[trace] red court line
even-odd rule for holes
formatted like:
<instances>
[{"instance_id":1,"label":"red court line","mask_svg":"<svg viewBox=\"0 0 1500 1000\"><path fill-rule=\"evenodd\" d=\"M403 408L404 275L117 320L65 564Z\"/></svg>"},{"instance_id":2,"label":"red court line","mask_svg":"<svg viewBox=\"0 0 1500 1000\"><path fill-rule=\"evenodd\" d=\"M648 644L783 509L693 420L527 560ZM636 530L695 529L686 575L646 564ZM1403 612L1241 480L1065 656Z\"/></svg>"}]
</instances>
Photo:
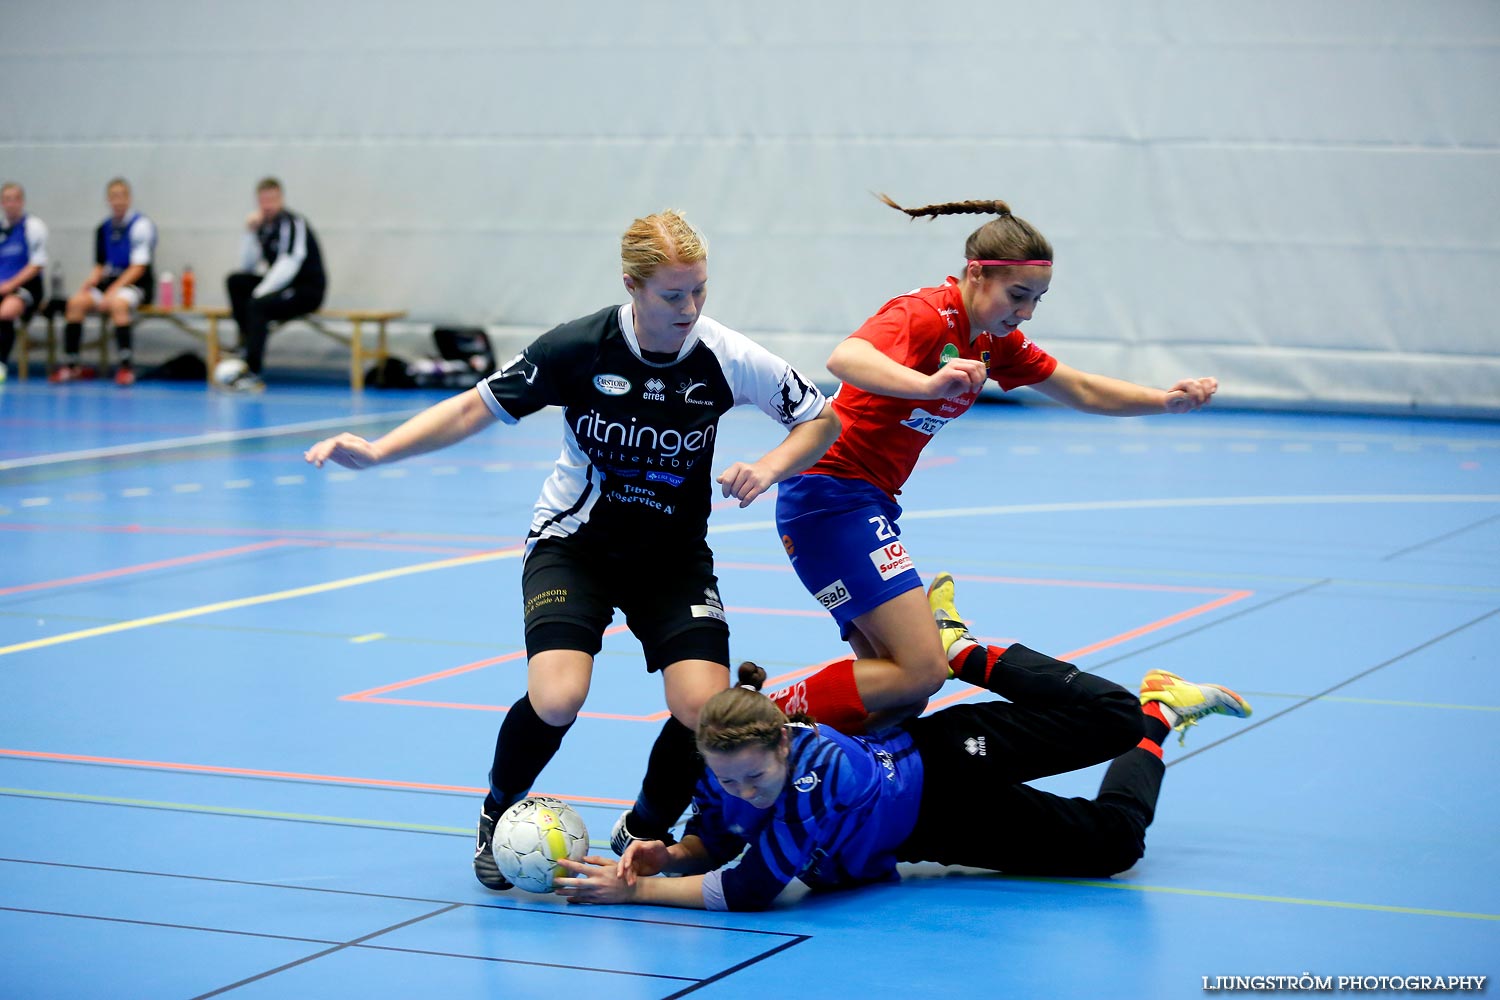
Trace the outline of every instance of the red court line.
<instances>
[{"instance_id":1,"label":"red court line","mask_svg":"<svg viewBox=\"0 0 1500 1000\"><path fill-rule=\"evenodd\" d=\"M0 589L0 596L53 588L114 578L149 571L185 565L257 551L297 544L284 538L236 547L179 557L72 577L15 586Z\"/></svg>"},{"instance_id":2,"label":"red court line","mask_svg":"<svg viewBox=\"0 0 1500 1000\"><path fill-rule=\"evenodd\" d=\"M510 706L475 703L460 703L413 699L383 698L384 694L459 675L496 664L526 658L525 649L473 662L456 667L374 688L341 696L338 700L406 706L481 711L506 712ZM581 711L578 717L613 720L657 722L664 721L670 713L666 710L648 715L618 714ZM604 636L612 636L628 630L628 626L622 624L611 627L604 632Z\"/></svg>"},{"instance_id":3,"label":"red court line","mask_svg":"<svg viewBox=\"0 0 1500 1000\"><path fill-rule=\"evenodd\" d=\"M495 548L519 545L525 540L519 536L483 536L367 531L334 531L239 528L218 528L123 525L56 524L27 522L2 522L0 528L4 531L58 532L88 532L92 533L226 537L245 537L272 536L276 538L317 541L382 542L397 543L404 540L484 543L478 551L491 551Z\"/></svg>"},{"instance_id":4,"label":"red court line","mask_svg":"<svg viewBox=\"0 0 1500 1000\"><path fill-rule=\"evenodd\" d=\"M485 794L489 789L480 787L345 776L339 776L175 762L165 762L89 755L68 754L0 748L0 757L109 765L171 771L350 785L368 787ZM538 795L547 794L570 801L601 804L631 806L634 800L571 795L535 791Z\"/></svg>"},{"instance_id":5,"label":"red court line","mask_svg":"<svg viewBox=\"0 0 1500 1000\"><path fill-rule=\"evenodd\" d=\"M1160 584L1059 579L1051 578L1007 577L954 573L955 581L1058 587L1069 587L1188 593L1206 593L1221 594L1226 593L1226 588ZM792 566L784 563L762 563L715 561L717 569L736 569L753 571L792 572Z\"/></svg>"},{"instance_id":6,"label":"red court line","mask_svg":"<svg viewBox=\"0 0 1500 1000\"><path fill-rule=\"evenodd\" d=\"M1238 601L1253 595L1253 591L1242 590L1230 592L1219 598L1078 649L1060 654L1059 659L1071 661L1175 624ZM930 702L928 712L942 708L981 693L984 689L972 686L967 689Z\"/></svg>"},{"instance_id":7,"label":"red court line","mask_svg":"<svg viewBox=\"0 0 1500 1000\"><path fill-rule=\"evenodd\" d=\"M1007 577L964 574L952 574L958 581L1043 586L1051 586L1184 593L1205 593L1223 594L1227 591L1221 587L1212 587L1124 582L1088 581L1042 578Z\"/></svg>"},{"instance_id":8,"label":"red court line","mask_svg":"<svg viewBox=\"0 0 1500 1000\"><path fill-rule=\"evenodd\" d=\"M510 706L488 704L384 697L390 693L456 676L497 664L525 658L525 649L512 652L381 686L340 696L341 701L456 710L506 712ZM662 722L670 715L669 710L662 710L648 715L581 711L578 717L619 721ZM814 672L842 658L841 657L768 679L765 686L770 689ZM730 608L726 610L752 613L800 615L805 612L771 609L747 609ZM628 630L628 626L622 624L606 629L605 636L617 635ZM810 611L805 614L823 618L824 613Z\"/></svg>"}]
</instances>

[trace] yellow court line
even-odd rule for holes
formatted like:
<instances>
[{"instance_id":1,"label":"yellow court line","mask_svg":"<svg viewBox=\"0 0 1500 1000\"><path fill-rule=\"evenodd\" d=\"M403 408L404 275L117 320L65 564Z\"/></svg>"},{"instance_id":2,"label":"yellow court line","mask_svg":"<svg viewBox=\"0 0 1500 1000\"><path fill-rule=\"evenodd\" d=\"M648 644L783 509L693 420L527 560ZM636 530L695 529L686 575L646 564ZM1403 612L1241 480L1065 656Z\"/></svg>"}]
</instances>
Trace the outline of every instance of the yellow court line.
<instances>
[{"instance_id":1,"label":"yellow court line","mask_svg":"<svg viewBox=\"0 0 1500 1000\"><path fill-rule=\"evenodd\" d=\"M386 638L386 634L382 632L375 632L349 638L350 643L361 644Z\"/></svg>"},{"instance_id":2,"label":"yellow court line","mask_svg":"<svg viewBox=\"0 0 1500 1000\"><path fill-rule=\"evenodd\" d=\"M1246 696L1284 698L1301 700L1322 701L1402 707L1409 707L1500 712L1500 706L1474 705L1366 698L1347 696L1311 696L1302 694L1250 691L1242 691Z\"/></svg>"},{"instance_id":3,"label":"yellow court line","mask_svg":"<svg viewBox=\"0 0 1500 1000\"><path fill-rule=\"evenodd\" d=\"M1011 880L1156 893L1292 905L1450 918L1485 921L1500 921L1500 914L1458 911L1294 897L1290 897L1138 884L1100 880L1078 880L1059 878L1006 876Z\"/></svg>"},{"instance_id":4,"label":"yellow court line","mask_svg":"<svg viewBox=\"0 0 1500 1000\"><path fill-rule=\"evenodd\" d=\"M1 656L227 611L324 593L415 574L517 557L523 553L523 548L508 549L450 558L370 573L333 581L265 594L225 601L76 631L0 647Z\"/></svg>"}]
</instances>

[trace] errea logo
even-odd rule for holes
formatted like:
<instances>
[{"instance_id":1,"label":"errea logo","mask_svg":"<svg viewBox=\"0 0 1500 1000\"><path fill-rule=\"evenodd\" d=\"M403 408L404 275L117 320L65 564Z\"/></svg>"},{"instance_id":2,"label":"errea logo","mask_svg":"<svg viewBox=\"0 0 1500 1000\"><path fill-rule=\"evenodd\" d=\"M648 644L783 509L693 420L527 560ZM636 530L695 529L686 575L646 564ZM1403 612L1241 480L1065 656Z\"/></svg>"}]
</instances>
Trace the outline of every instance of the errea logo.
<instances>
[{"instance_id":1,"label":"errea logo","mask_svg":"<svg viewBox=\"0 0 1500 1000\"><path fill-rule=\"evenodd\" d=\"M665 401L664 389L666 384L658 378L653 377L644 384L644 391L642 394L642 399L657 401Z\"/></svg>"},{"instance_id":2,"label":"errea logo","mask_svg":"<svg viewBox=\"0 0 1500 1000\"><path fill-rule=\"evenodd\" d=\"M595 387L601 393L611 396L619 396L629 392L632 386L628 380L620 376L611 374L597 374L592 380Z\"/></svg>"}]
</instances>

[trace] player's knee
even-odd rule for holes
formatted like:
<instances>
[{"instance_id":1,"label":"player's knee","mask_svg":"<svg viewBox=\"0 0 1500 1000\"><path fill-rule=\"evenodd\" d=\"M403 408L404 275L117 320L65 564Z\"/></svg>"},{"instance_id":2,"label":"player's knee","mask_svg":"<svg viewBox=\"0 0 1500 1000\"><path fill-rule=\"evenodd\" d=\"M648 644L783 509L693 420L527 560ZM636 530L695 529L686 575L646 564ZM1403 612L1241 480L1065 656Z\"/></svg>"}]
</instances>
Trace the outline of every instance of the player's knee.
<instances>
[{"instance_id":1,"label":"player's knee","mask_svg":"<svg viewBox=\"0 0 1500 1000\"><path fill-rule=\"evenodd\" d=\"M533 709L539 718L550 726L562 726L570 724L575 720L586 699L587 687L580 688L574 685L553 684L539 690L534 688L528 692Z\"/></svg>"},{"instance_id":2,"label":"player's knee","mask_svg":"<svg viewBox=\"0 0 1500 1000\"><path fill-rule=\"evenodd\" d=\"M1144 855L1144 837L1121 833L1109 839L1109 843L1102 845L1096 860L1097 869L1094 877L1107 877L1122 873L1132 868Z\"/></svg>"}]
</instances>

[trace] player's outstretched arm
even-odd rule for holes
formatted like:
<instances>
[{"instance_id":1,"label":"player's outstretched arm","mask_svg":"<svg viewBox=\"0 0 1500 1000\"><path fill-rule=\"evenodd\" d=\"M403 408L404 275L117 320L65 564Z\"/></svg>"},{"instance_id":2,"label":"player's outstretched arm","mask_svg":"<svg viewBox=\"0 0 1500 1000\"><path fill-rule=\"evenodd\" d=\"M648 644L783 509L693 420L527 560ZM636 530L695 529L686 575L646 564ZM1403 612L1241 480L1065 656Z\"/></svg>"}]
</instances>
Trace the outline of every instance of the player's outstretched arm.
<instances>
[{"instance_id":1,"label":"player's outstretched arm","mask_svg":"<svg viewBox=\"0 0 1500 1000\"><path fill-rule=\"evenodd\" d=\"M987 374L983 362L969 359L953 359L929 376L909 368L885 354L870 341L851 336L839 343L827 362L828 371L843 382L866 391L895 398L920 399L956 398L983 387Z\"/></svg>"},{"instance_id":2,"label":"player's outstretched arm","mask_svg":"<svg viewBox=\"0 0 1500 1000\"><path fill-rule=\"evenodd\" d=\"M1059 363L1052 376L1033 387L1050 398L1081 412L1114 416L1127 416L1190 412L1208 404L1218 387L1217 379L1210 377L1180 380L1167 390L1143 386L1123 380L1087 372Z\"/></svg>"},{"instance_id":3,"label":"player's outstretched arm","mask_svg":"<svg viewBox=\"0 0 1500 1000\"><path fill-rule=\"evenodd\" d=\"M321 441L304 452L304 460L320 468L329 461L347 468L360 469L391 462L450 446L478 432L496 421L475 388L438 403L428 408L373 442L347 432Z\"/></svg>"},{"instance_id":4,"label":"player's outstretched arm","mask_svg":"<svg viewBox=\"0 0 1500 1000\"><path fill-rule=\"evenodd\" d=\"M812 465L831 447L841 431L841 423L831 404L826 403L820 415L792 428L781 443L755 463L734 463L717 478L723 496L738 499L743 509L772 486Z\"/></svg>"}]
</instances>

